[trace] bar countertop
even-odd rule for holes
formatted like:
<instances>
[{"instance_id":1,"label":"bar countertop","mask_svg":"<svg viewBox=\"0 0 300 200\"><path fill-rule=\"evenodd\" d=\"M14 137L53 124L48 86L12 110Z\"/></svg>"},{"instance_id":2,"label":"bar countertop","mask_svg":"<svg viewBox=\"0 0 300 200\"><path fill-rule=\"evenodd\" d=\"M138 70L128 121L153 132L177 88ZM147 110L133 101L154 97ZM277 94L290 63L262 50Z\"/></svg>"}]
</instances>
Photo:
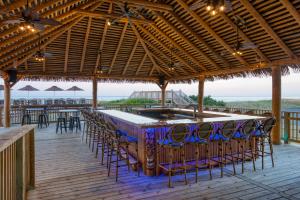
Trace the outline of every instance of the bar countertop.
<instances>
[{"instance_id":1,"label":"bar countertop","mask_svg":"<svg viewBox=\"0 0 300 200\"><path fill-rule=\"evenodd\" d=\"M203 113L201 114L208 115L214 115L217 117L203 117L199 118L199 117L191 119L169 119L161 120L143 116L141 115L129 113L117 110L99 110L97 111L101 113L120 120L131 124L135 126L144 128L149 127L156 127L169 125L182 124L192 124L204 122L220 122L229 121L233 120L234 121L254 119L263 119L264 117L239 114L226 113L209 111L203 111ZM192 113L194 112L193 110L176 108L168 108L169 110ZM157 108L158 111L161 108Z\"/></svg>"}]
</instances>

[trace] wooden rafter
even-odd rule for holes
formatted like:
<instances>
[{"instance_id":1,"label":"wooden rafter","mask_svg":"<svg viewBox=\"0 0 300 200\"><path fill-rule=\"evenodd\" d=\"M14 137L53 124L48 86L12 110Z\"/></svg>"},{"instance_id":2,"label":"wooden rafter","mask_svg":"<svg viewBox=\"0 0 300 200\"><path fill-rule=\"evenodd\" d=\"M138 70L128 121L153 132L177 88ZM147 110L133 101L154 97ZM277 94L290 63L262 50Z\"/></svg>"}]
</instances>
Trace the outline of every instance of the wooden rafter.
<instances>
[{"instance_id":1,"label":"wooden rafter","mask_svg":"<svg viewBox=\"0 0 300 200\"><path fill-rule=\"evenodd\" d=\"M112 61L110 67L108 74L112 73L111 72L116 59L119 51L121 47L123 40L124 37L127 29L128 23L127 21L124 26L119 40L118 45L116 50Z\"/></svg>"},{"instance_id":2,"label":"wooden rafter","mask_svg":"<svg viewBox=\"0 0 300 200\"><path fill-rule=\"evenodd\" d=\"M46 59L48 58L44 58L43 63L43 72L46 72ZM46 46L43 50L43 52L46 52Z\"/></svg>"},{"instance_id":3,"label":"wooden rafter","mask_svg":"<svg viewBox=\"0 0 300 200\"><path fill-rule=\"evenodd\" d=\"M28 61L26 59L25 64L25 69L27 72L28 68Z\"/></svg>"},{"instance_id":4,"label":"wooden rafter","mask_svg":"<svg viewBox=\"0 0 300 200\"><path fill-rule=\"evenodd\" d=\"M90 30L92 19L93 18L89 17L87 27L85 38L83 47L81 60L80 71L81 73L83 70L84 64L86 53L88 40L89 38Z\"/></svg>"},{"instance_id":5,"label":"wooden rafter","mask_svg":"<svg viewBox=\"0 0 300 200\"><path fill-rule=\"evenodd\" d=\"M7 44L11 44L11 46L7 47L6 47L0 51L0 55L7 54L11 51L15 49L20 50L24 49L24 45L31 45L35 42L32 41L38 39L38 38L37 34L34 34L26 32L28 33L23 33L19 34L15 37L10 38L0 43L4 46ZM72 10L55 18L54 19L62 22L63 24L72 21L74 17L78 17L77 16L73 14L77 14ZM46 31L45 29L41 34L42 35L48 34L50 32L58 28L60 28L55 26L53 27L46 27ZM80 8L86 8L94 4L95 2L93 1L86 4L84 4L80 5ZM40 16L45 17L54 13L58 8L54 8L56 9L50 10L53 12L48 11L48 13L45 13ZM8 30L16 31L19 29L16 27L14 27ZM95 4L97 7L101 4L97 3ZM60 9L65 8L60 6L59 10ZM63 21L61 20L66 19ZM19 42L17 43L14 42Z\"/></svg>"},{"instance_id":6,"label":"wooden rafter","mask_svg":"<svg viewBox=\"0 0 300 200\"><path fill-rule=\"evenodd\" d=\"M229 63L214 50L205 40L196 33L184 22L175 14L172 14L172 17L184 28L195 38L203 45L218 59L222 61L225 65L225 66L229 66ZM212 65L218 69L219 68L220 68L217 63L213 60L207 55L203 52L203 56L205 56L207 61L211 63Z\"/></svg>"},{"instance_id":7,"label":"wooden rafter","mask_svg":"<svg viewBox=\"0 0 300 200\"><path fill-rule=\"evenodd\" d=\"M132 28L132 29L134 32L136 36L140 41L142 45L148 56L153 64L153 69L155 68L159 71L161 71L168 76L170 76L170 74L165 70L157 65L157 64L153 58L152 54L149 50L141 37L134 24L131 24ZM149 76L151 76L153 72L153 70L151 70L149 74Z\"/></svg>"},{"instance_id":8,"label":"wooden rafter","mask_svg":"<svg viewBox=\"0 0 300 200\"><path fill-rule=\"evenodd\" d=\"M99 51L97 55L96 63L94 69L94 73L98 72L97 71L97 69L99 64L100 58L103 48L106 36L107 35L108 25L109 20L107 18L104 25L104 28L102 36L99 47ZM109 15L112 11L113 4L111 2L108 10Z\"/></svg>"},{"instance_id":9,"label":"wooden rafter","mask_svg":"<svg viewBox=\"0 0 300 200\"><path fill-rule=\"evenodd\" d=\"M168 25L169 28L174 32L186 43L196 52L200 54L203 58L206 58L206 55L197 47L182 34L180 30L177 29L174 25L167 21L164 17L159 14L157 14L158 19L160 20L167 25ZM207 70L204 65L205 64L201 64L199 67L204 71L206 71ZM194 68L193 71L193 72L197 72ZM217 67L216 65L215 67Z\"/></svg>"},{"instance_id":10,"label":"wooden rafter","mask_svg":"<svg viewBox=\"0 0 300 200\"><path fill-rule=\"evenodd\" d=\"M139 39L137 39L133 47L129 57L125 66L123 70L122 75L125 75L126 72L131 60L132 60L132 58L134 54L139 43Z\"/></svg>"},{"instance_id":11,"label":"wooden rafter","mask_svg":"<svg viewBox=\"0 0 300 200\"><path fill-rule=\"evenodd\" d=\"M147 0L103 0L107 2L118 3L122 3L127 2L129 7L142 7L153 10L158 11L166 12L170 11L169 12L173 10L172 6L169 6L171 5L155 2L151 2Z\"/></svg>"},{"instance_id":12,"label":"wooden rafter","mask_svg":"<svg viewBox=\"0 0 300 200\"><path fill-rule=\"evenodd\" d=\"M138 75L140 70L142 67L147 57L147 54L145 53L136 71L135 75Z\"/></svg>"},{"instance_id":13,"label":"wooden rafter","mask_svg":"<svg viewBox=\"0 0 300 200\"><path fill-rule=\"evenodd\" d=\"M233 52L234 54L234 49L223 40L208 24L198 15L192 10L190 8L183 0L176 0L177 3L181 5L180 6L198 22L214 39L218 41L219 45L220 44L232 54ZM244 65L248 65L248 63L240 56L232 56L237 59Z\"/></svg>"},{"instance_id":14,"label":"wooden rafter","mask_svg":"<svg viewBox=\"0 0 300 200\"><path fill-rule=\"evenodd\" d=\"M69 50L70 44L71 33L71 29L69 29L67 35L67 39L65 51L65 55L64 68L64 73L67 73L68 61Z\"/></svg>"},{"instance_id":15,"label":"wooden rafter","mask_svg":"<svg viewBox=\"0 0 300 200\"><path fill-rule=\"evenodd\" d=\"M140 26L138 26L144 34L149 37L157 43L164 49L167 51L170 51L170 48L169 48L164 44L153 36L149 31ZM190 63L188 63L183 59L175 53L174 52L174 57L187 67L192 70L195 69L188 64ZM147 42L148 46L151 43L152 48L157 48L155 47L154 47L153 42ZM169 59L168 56L167 56L162 52L160 53L164 56L165 56L166 59ZM180 68L186 75L187 71L182 68ZM144 41L146 41L145 39Z\"/></svg>"},{"instance_id":16,"label":"wooden rafter","mask_svg":"<svg viewBox=\"0 0 300 200\"><path fill-rule=\"evenodd\" d=\"M291 0L280 0L281 4L283 4L285 7L293 17L300 26L300 14L290 1Z\"/></svg>"},{"instance_id":17,"label":"wooden rafter","mask_svg":"<svg viewBox=\"0 0 300 200\"><path fill-rule=\"evenodd\" d=\"M77 13L81 14L81 15L90 17L104 19L108 19L112 20L114 19L118 19L118 22L122 22L124 23L128 22L128 19L122 15L114 14L113 13L109 14L104 12L94 11L88 11L80 9L76 9ZM149 24L153 23L153 21L144 19L140 19L131 17L130 20L134 23Z\"/></svg>"},{"instance_id":18,"label":"wooden rafter","mask_svg":"<svg viewBox=\"0 0 300 200\"><path fill-rule=\"evenodd\" d=\"M151 26L155 31L156 32L162 36L177 49L183 54L190 60L194 63L200 66L201 65L202 65L195 57L187 52L186 51L186 50L181 47L181 46L177 44L177 42L168 36L155 25L151 25Z\"/></svg>"},{"instance_id":19,"label":"wooden rafter","mask_svg":"<svg viewBox=\"0 0 300 200\"><path fill-rule=\"evenodd\" d=\"M144 40L144 41L150 48L155 50L156 53L157 51L157 55L153 53L153 57L161 63L162 63L166 66L169 66L169 63L166 62L159 57L157 56L159 55L163 56L166 60L169 60L169 57L163 53L163 52L153 45L150 41ZM179 66L179 70L180 70L185 74L187 74L187 71L180 67ZM177 71L178 69L177 67L173 73L176 75L178 75Z\"/></svg>"},{"instance_id":20,"label":"wooden rafter","mask_svg":"<svg viewBox=\"0 0 300 200\"><path fill-rule=\"evenodd\" d=\"M78 0L74 0L56 7L53 9L51 9L41 14L41 17L46 17L53 16L57 11L62 10L63 10L78 3ZM28 36L37 35L30 32L25 32L23 33L18 34L14 37L6 38L6 40L2 42L0 46L5 46L14 42L24 38ZM19 31L19 30L18 26L14 26L11 28L7 29L7 30L0 33L0 37L4 37L12 34ZM73 9L66 13L52 18L59 21L72 15L76 14L77 13ZM49 3L44 3L46 4L40 4L42 5L36 7L35 10L40 11L46 8L48 8L47 7ZM81 5L77 8L81 8L83 9L95 3L95 1L93 1ZM57 0L53 1L48 1L52 4L56 2ZM53 27L49 27L51 28L55 28ZM49 28L48 26L47 29L49 29Z\"/></svg>"},{"instance_id":21,"label":"wooden rafter","mask_svg":"<svg viewBox=\"0 0 300 200\"><path fill-rule=\"evenodd\" d=\"M241 3L254 18L266 32L277 44L279 46L280 46L289 57L293 58L297 57L295 55L289 48L282 40L274 31L261 15L258 12L252 5L249 1L245 0L240 0ZM289 0L285 0L287 1Z\"/></svg>"},{"instance_id":22,"label":"wooden rafter","mask_svg":"<svg viewBox=\"0 0 300 200\"><path fill-rule=\"evenodd\" d=\"M248 37L240 28L236 26L234 22L224 13L220 12L222 13L219 13L219 14L226 23L231 26L231 28L235 30L238 29L239 35L245 42L249 42L252 43L252 42ZM269 60L259 48L254 48L253 51L254 51L258 54L261 59L267 62L269 62Z\"/></svg>"}]
</instances>

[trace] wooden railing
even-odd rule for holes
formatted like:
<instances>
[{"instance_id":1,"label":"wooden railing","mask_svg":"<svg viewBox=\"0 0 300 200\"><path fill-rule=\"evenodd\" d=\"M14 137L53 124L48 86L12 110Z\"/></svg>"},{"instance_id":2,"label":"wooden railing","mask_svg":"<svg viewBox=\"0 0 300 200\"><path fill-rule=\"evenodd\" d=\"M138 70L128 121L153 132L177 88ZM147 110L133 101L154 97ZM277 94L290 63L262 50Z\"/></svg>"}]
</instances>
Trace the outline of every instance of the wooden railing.
<instances>
[{"instance_id":1,"label":"wooden railing","mask_svg":"<svg viewBox=\"0 0 300 200\"><path fill-rule=\"evenodd\" d=\"M0 131L0 200L21 200L26 199L26 192L31 189L35 187L35 158L34 135L34 125L27 125L20 128L1 128Z\"/></svg>"}]
</instances>

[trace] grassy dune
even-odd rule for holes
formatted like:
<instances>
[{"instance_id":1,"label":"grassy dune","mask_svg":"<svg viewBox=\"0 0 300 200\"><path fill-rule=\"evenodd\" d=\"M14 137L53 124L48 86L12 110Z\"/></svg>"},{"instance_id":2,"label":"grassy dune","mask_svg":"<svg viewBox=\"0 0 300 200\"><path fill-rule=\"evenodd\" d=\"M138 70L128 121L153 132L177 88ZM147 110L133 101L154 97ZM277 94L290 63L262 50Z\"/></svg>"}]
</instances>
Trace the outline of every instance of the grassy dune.
<instances>
[{"instance_id":1,"label":"grassy dune","mask_svg":"<svg viewBox=\"0 0 300 200\"><path fill-rule=\"evenodd\" d=\"M270 100L261 100L257 101L240 101L230 102L226 102L226 106L229 107L241 107L255 109L271 109L272 105L272 101ZM282 99L282 109L300 109L300 99Z\"/></svg>"}]
</instances>

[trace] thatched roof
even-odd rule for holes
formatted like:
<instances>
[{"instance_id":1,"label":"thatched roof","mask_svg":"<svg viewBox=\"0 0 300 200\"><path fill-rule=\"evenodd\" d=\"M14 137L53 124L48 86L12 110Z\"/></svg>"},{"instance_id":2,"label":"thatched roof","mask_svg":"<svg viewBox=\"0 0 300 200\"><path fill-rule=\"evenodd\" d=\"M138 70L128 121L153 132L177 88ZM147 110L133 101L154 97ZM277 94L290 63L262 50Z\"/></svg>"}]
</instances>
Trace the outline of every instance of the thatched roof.
<instances>
[{"instance_id":1,"label":"thatched roof","mask_svg":"<svg viewBox=\"0 0 300 200\"><path fill-rule=\"evenodd\" d=\"M23 32L19 30L17 25L1 25L0 32L0 69L7 70L15 65L23 78L60 80L64 78L68 80L87 80L94 76L98 65L106 66L101 73L97 73L99 80L108 80L117 81L121 80L155 82L160 75L171 81L186 81L196 79L200 75L205 75L207 79L224 78L229 78L233 76L260 76L269 75L271 66L283 66L283 73L288 73L287 65L297 70L300 63L298 58L300 51L300 2L296 0L232 0L233 11L219 14L213 17L208 14L203 5L193 9L199 0L168 0L162 1L142 0L41 0L34 1L30 0L30 6L39 12L41 16L54 18L63 24L59 26L48 27L42 32L40 41L37 33ZM246 21L246 25L239 28L239 40L254 43L259 48L244 50L242 56L233 56L236 32L234 21L236 14ZM26 4L26 0L19 0L1 7L1 10L8 10L12 13L20 13ZM42 49L53 55L44 62L37 62L32 59L33 54L39 49L39 40ZM124 2L128 2L129 7L139 12L148 19L142 19L141 16L132 17L130 22L124 14ZM173 56L173 61L180 64L175 66L175 70L169 70L171 48L174 49ZM0 23L7 19L7 15L3 14L0 18ZM109 26L107 21L116 22ZM102 63L99 62L101 50Z\"/></svg>"}]
</instances>

